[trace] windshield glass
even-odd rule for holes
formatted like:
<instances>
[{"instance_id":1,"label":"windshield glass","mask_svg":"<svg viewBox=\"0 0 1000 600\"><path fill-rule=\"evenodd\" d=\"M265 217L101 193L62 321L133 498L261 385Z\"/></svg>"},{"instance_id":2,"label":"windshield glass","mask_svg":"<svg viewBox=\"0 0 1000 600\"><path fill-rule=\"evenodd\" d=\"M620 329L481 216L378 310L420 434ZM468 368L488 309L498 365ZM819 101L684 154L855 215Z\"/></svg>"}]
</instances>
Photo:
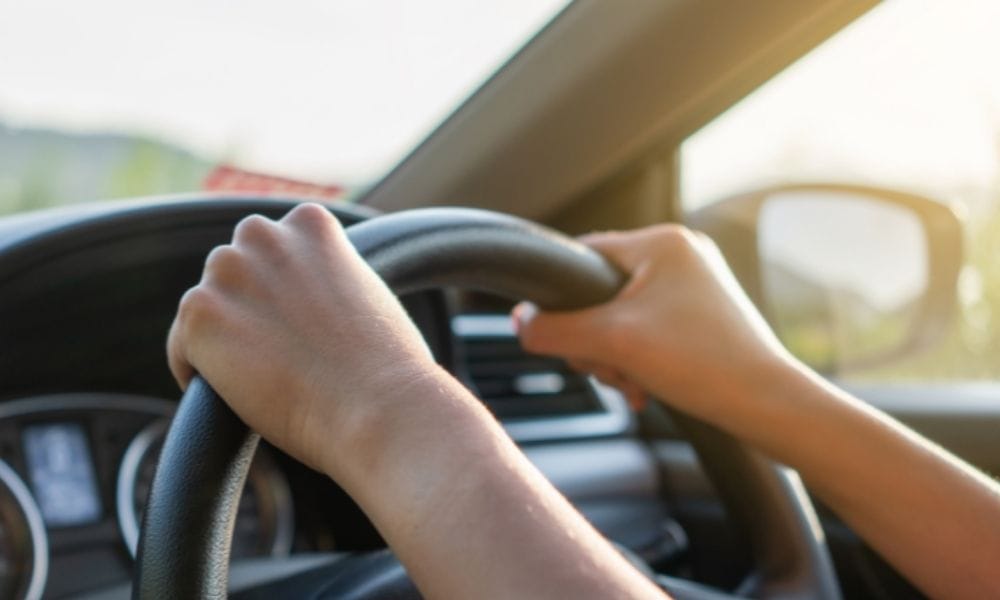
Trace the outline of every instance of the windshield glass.
<instances>
[{"instance_id":1,"label":"windshield glass","mask_svg":"<svg viewBox=\"0 0 1000 600\"><path fill-rule=\"evenodd\" d=\"M188 0L154 3L96 0L80 3L37 0L5 4L0 17L0 213L99 199L198 190L221 164L249 171L322 184L325 191L356 190L385 173L569 2L565 0L494 0L490 2L377 0L340 1L300 0L289 2Z\"/></svg>"}]
</instances>

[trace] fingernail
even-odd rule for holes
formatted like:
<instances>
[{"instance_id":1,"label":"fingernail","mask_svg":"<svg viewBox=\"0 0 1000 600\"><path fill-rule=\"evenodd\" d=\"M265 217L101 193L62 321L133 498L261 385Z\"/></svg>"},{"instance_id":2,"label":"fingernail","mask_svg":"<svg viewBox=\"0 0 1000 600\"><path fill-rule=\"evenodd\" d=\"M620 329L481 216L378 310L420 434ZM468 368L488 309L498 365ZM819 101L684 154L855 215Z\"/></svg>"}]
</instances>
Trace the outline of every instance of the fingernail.
<instances>
[{"instance_id":1,"label":"fingernail","mask_svg":"<svg viewBox=\"0 0 1000 600\"><path fill-rule=\"evenodd\" d=\"M515 306L512 312L513 322L513 327L516 334L520 332L524 325L534 318L538 311L537 307L532 302L522 302Z\"/></svg>"}]
</instances>

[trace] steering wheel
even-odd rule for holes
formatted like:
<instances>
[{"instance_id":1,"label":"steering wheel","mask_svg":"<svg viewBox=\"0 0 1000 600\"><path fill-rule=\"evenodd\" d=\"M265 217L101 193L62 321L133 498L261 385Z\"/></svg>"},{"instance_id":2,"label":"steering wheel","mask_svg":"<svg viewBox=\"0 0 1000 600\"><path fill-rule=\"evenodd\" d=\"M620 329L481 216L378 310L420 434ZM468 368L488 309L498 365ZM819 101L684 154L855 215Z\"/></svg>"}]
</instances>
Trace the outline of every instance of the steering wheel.
<instances>
[{"instance_id":1,"label":"steering wheel","mask_svg":"<svg viewBox=\"0 0 1000 600\"><path fill-rule=\"evenodd\" d=\"M623 275L599 254L561 234L514 217L472 209L431 208L380 216L347 228L347 234L363 257L397 294L443 286L465 287L532 301L546 309L576 309L613 298L623 282ZM147 504L139 543L133 591L134 598L226 598L230 547L238 502L259 437L250 431L204 381L196 377L182 399L165 440ZM731 437L706 424L678 415L680 422L736 522L741 525L750 543L755 575L737 593L760 597L839 599L839 589L818 520L800 481L790 471L775 466ZM256 589L259 597L282 595L360 599L420 597L400 565L388 551L346 558ZM659 582L678 598L731 598L689 582L661 578Z\"/></svg>"}]
</instances>

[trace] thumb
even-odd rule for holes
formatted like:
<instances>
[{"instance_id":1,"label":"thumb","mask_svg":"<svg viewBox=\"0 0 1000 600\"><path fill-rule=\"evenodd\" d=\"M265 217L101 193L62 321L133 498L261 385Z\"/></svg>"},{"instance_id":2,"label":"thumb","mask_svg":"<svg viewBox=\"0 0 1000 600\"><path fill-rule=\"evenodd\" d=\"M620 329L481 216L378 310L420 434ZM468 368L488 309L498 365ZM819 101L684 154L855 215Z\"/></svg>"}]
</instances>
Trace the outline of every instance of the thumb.
<instances>
[{"instance_id":1,"label":"thumb","mask_svg":"<svg viewBox=\"0 0 1000 600\"><path fill-rule=\"evenodd\" d=\"M603 336L605 319L602 305L574 311L543 311L531 302L522 302L513 308L512 315L516 332L525 350L539 354L554 355L569 359L586 360L595 358Z\"/></svg>"}]
</instances>

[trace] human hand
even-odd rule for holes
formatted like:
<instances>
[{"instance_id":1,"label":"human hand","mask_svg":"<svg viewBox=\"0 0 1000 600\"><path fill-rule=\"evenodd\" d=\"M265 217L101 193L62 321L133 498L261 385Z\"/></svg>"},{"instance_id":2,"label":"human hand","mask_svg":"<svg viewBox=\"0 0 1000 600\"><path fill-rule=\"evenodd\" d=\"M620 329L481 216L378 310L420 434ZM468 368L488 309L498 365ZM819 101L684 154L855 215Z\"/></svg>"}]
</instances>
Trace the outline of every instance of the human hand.
<instances>
[{"instance_id":1,"label":"human hand","mask_svg":"<svg viewBox=\"0 0 1000 600\"><path fill-rule=\"evenodd\" d=\"M320 205L303 203L277 222L260 216L249 216L236 227L231 244L217 247L208 256L201 281L184 295L168 338L168 356L171 370L183 389L196 371L204 376L246 424L292 456L333 476L340 467L336 457L348 454L342 446L361 435L368 435L369 416L400 397L399 391L415 381L440 372L415 326L390 290L358 255L334 216Z\"/></svg>"},{"instance_id":2,"label":"human hand","mask_svg":"<svg viewBox=\"0 0 1000 600\"><path fill-rule=\"evenodd\" d=\"M776 371L796 364L741 289L715 245L707 238L676 225L662 225L629 232L604 233L587 236L581 240L607 257L630 275L628 283L613 300L598 306L574 312L542 312L532 305L523 303L515 307L514 316L522 343L528 351L561 356L576 368L592 373L604 382L622 389L633 401L647 391L689 413L716 423L726 411L726 401L746 395Z\"/></svg>"}]
</instances>

